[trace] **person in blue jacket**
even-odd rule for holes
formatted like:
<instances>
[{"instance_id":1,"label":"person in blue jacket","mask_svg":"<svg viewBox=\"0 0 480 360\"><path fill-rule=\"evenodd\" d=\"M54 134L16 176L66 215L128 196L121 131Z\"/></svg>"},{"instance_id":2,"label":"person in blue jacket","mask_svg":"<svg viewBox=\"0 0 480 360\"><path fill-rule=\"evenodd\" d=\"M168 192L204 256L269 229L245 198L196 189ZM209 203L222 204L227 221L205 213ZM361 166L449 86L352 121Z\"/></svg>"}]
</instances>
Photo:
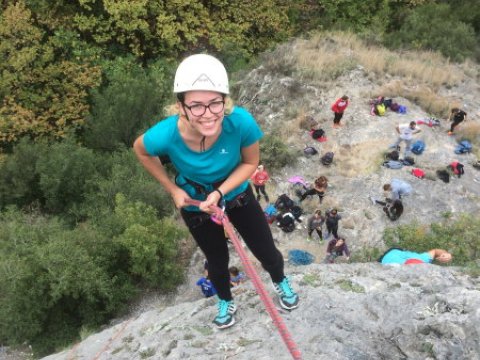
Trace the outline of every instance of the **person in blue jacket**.
<instances>
[{"instance_id":1,"label":"person in blue jacket","mask_svg":"<svg viewBox=\"0 0 480 360\"><path fill-rule=\"evenodd\" d=\"M276 247L268 224L261 208L253 193L248 181L259 164L259 141L263 134L252 115L245 109L233 105L229 97L229 86L227 73L223 64L211 55L197 54L188 57L180 63L175 74L174 91L177 97L176 114L166 118L149 129L134 142L134 150L140 162L171 196L177 208L181 209L181 214L193 237L205 255L209 265L209 275L219 297L218 313L213 322L220 328L227 328L235 323L234 314L236 310L230 288L230 278L228 268L229 254L223 228L210 219L213 205L225 205L225 210L231 222L236 228L249 248L270 276L282 307L289 310L298 307L299 298L284 273L284 262L282 254ZM174 181L169 177L160 158L165 159L167 155L178 173ZM191 198L201 201L198 207L186 204Z\"/></svg>"}]
</instances>

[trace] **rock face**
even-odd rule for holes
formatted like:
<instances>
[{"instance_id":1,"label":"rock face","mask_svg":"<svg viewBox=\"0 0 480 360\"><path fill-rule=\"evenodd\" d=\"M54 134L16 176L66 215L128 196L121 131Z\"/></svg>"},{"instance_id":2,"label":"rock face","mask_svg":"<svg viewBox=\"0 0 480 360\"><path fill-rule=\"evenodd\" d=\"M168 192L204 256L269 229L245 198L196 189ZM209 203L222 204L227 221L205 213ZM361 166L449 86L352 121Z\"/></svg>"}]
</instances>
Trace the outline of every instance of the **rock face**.
<instances>
[{"instance_id":1,"label":"rock face","mask_svg":"<svg viewBox=\"0 0 480 360\"><path fill-rule=\"evenodd\" d=\"M377 263L370 264L312 265L288 268L294 286L301 296L301 306L292 312L281 314L304 359L480 359L480 280L472 279L455 268L432 265L384 266ZM238 308L235 326L226 330L217 330L210 324L217 311L212 298L183 303L161 310L150 310L86 339L79 344L61 353L46 357L45 360L88 359L196 359L200 360L223 359L290 359L290 354L252 287L248 281L234 298Z\"/></svg>"}]
</instances>

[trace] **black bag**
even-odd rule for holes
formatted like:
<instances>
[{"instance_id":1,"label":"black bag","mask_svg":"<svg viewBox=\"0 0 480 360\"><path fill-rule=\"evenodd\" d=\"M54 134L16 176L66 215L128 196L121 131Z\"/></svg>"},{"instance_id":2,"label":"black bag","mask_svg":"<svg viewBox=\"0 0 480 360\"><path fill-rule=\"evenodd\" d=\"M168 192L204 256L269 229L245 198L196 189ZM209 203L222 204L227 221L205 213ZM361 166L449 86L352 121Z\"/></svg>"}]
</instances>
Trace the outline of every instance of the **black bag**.
<instances>
[{"instance_id":1,"label":"black bag","mask_svg":"<svg viewBox=\"0 0 480 360\"><path fill-rule=\"evenodd\" d=\"M437 177L443 181L443 182L448 183L449 183L450 177L450 175L448 171L446 170L437 170L436 173Z\"/></svg>"},{"instance_id":2,"label":"black bag","mask_svg":"<svg viewBox=\"0 0 480 360\"><path fill-rule=\"evenodd\" d=\"M406 156L402 161L403 164L407 166L411 166L415 164L415 162L414 158L410 156Z\"/></svg>"},{"instance_id":3,"label":"black bag","mask_svg":"<svg viewBox=\"0 0 480 360\"><path fill-rule=\"evenodd\" d=\"M287 214L280 215L280 217L278 223L279 227L285 232L291 232L295 230L295 222L292 214L290 213L285 213Z\"/></svg>"},{"instance_id":4,"label":"black bag","mask_svg":"<svg viewBox=\"0 0 480 360\"><path fill-rule=\"evenodd\" d=\"M334 156L334 153L332 152L328 152L322 156L320 160L323 165L328 166L332 164Z\"/></svg>"},{"instance_id":5,"label":"black bag","mask_svg":"<svg viewBox=\"0 0 480 360\"><path fill-rule=\"evenodd\" d=\"M275 203L275 207L280 210L290 210L294 205L294 201L287 196L289 195L283 194L279 196Z\"/></svg>"},{"instance_id":6,"label":"black bag","mask_svg":"<svg viewBox=\"0 0 480 360\"><path fill-rule=\"evenodd\" d=\"M314 147L310 146L306 146L303 151L305 156L309 157L314 155L318 154L318 152Z\"/></svg>"},{"instance_id":7,"label":"black bag","mask_svg":"<svg viewBox=\"0 0 480 360\"><path fill-rule=\"evenodd\" d=\"M291 212L295 219L299 221L300 216L303 214L303 209L299 206L296 205L291 208Z\"/></svg>"},{"instance_id":8,"label":"black bag","mask_svg":"<svg viewBox=\"0 0 480 360\"><path fill-rule=\"evenodd\" d=\"M313 139L318 139L324 136L325 134L324 130L322 129L312 129L312 135L311 135Z\"/></svg>"},{"instance_id":9,"label":"black bag","mask_svg":"<svg viewBox=\"0 0 480 360\"><path fill-rule=\"evenodd\" d=\"M399 152L396 150L394 150L386 154L385 159L387 160L391 160L398 161L399 159Z\"/></svg>"}]
</instances>

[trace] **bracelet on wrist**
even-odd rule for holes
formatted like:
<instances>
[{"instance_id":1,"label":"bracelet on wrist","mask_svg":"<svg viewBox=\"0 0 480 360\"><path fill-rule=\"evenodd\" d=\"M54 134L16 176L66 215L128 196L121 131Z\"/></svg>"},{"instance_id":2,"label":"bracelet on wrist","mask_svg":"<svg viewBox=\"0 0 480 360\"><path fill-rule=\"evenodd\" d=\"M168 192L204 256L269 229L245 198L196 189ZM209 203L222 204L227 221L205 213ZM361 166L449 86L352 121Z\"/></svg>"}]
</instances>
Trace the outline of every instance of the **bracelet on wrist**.
<instances>
[{"instance_id":1,"label":"bracelet on wrist","mask_svg":"<svg viewBox=\"0 0 480 360\"><path fill-rule=\"evenodd\" d=\"M212 191L215 191L219 193L221 197L220 199L221 201L224 197L224 194L223 193L219 188L216 188Z\"/></svg>"}]
</instances>

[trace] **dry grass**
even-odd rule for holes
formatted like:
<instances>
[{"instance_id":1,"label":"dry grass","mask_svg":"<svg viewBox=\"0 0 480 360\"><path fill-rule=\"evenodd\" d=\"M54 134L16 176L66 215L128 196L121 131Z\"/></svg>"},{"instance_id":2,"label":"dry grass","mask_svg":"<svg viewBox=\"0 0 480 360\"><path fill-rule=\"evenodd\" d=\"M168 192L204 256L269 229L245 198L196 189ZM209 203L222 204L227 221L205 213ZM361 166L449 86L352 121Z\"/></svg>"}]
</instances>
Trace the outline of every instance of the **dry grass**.
<instances>
[{"instance_id":1,"label":"dry grass","mask_svg":"<svg viewBox=\"0 0 480 360\"><path fill-rule=\"evenodd\" d=\"M441 86L453 86L460 83L465 77L465 71L473 68L467 62L461 65L452 64L446 59L437 53L429 52L396 52L380 47L368 46L355 35L350 33L320 33L307 40L301 39L294 42L292 52L288 56L288 63L291 64L292 54L296 57L296 67L298 71L313 77L318 80L325 80L334 79L359 65L363 67L367 72L373 72L378 77L386 73L404 78L411 84L424 84L436 90ZM285 63L282 59L279 63Z\"/></svg>"},{"instance_id":2,"label":"dry grass","mask_svg":"<svg viewBox=\"0 0 480 360\"><path fill-rule=\"evenodd\" d=\"M335 153L337 166L336 170L338 174L347 177L355 177L361 175L365 175L373 173L378 170L379 165L384 161L384 154L377 149L385 149L389 143L384 140L372 140L370 141L351 146L343 146Z\"/></svg>"}]
</instances>

